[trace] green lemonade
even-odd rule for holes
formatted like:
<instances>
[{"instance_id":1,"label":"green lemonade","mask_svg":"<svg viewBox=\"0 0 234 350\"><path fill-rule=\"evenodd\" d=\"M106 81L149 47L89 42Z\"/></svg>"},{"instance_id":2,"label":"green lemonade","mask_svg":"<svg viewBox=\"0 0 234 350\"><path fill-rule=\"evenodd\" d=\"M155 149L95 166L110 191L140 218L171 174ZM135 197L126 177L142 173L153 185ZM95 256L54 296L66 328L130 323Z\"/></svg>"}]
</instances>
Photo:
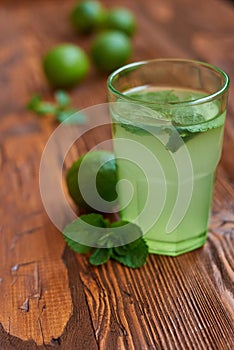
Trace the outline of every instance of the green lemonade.
<instances>
[{"instance_id":1,"label":"green lemonade","mask_svg":"<svg viewBox=\"0 0 234 350\"><path fill-rule=\"evenodd\" d=\"M219 114L219 101L212 101L201 104L177 105L181 102L196 100L207 95L200 91L175 89L160 89L152 87L144 87L126 91L125 95L130 97L134 103L147 107L131 108L132 104L125 101L115 107L111 108L113 123L114 147L117 161L118 179L130 181L132 188L132 199L121 210L122 219L134 222L144 227L143 221L152 222L152 217L156 218L144 234L151 253L171 255L178 255L201 246L205 243L210 209L215 171L221 154L223 130L225 114ZM116 143L117 139L129 140L143 146L153 155L160 166L156 168L152 166L152 170L147 176L137 162L126 159L127 144L123 142ZM120 206L124 203L128 192L125 181L119 181L119 194ZM143 211L148 198L149 190L153 199L143 219L138 215ZM169 223L174 210L174 217L173 222ZM156 171L160 167L162 171Z\"/></svg>"}]
</instances>

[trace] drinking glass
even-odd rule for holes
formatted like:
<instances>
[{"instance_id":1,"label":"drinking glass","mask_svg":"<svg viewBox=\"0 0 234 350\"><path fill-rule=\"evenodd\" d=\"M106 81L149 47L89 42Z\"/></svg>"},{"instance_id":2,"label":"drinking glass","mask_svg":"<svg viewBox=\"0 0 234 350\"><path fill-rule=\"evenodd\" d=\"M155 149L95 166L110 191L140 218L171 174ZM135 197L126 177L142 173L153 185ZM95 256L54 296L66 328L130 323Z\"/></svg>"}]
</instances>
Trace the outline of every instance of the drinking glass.
<instances>
[{"instance_id":1,"label":"drinking glass","mask_svg":"<svg viewBox=\"0 0 234 350\"><path fill-rule=\"evenodd\" d=\"M121 219L139 224L143 232L151 253L175 256L192 250L201 246L206 242L208 225L215 171L221 155L223 132L226 112L229 78L222 70L209 64L192 60L178 59L157 59L147 61L132 63L117 70L109 76L108 81L109 102L113 129L113 140L118 172L118 189Z\"/></svg>"}]
</instances>

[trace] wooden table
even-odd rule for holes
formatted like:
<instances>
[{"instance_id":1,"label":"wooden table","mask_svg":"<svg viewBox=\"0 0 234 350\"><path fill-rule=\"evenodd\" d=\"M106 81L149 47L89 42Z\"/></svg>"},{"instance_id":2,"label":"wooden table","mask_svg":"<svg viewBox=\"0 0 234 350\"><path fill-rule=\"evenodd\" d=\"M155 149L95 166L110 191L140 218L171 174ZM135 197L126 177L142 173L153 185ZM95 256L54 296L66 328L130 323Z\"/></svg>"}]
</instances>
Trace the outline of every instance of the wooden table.
<instances>
[{"instance_id":1,"label":"wooden table","mask_svg":"<svg viewBox=\"0 0 234 350\"><path fill-rule=\"evenodd\" d=\"M0 139L0 193L1 197L0 232L0 349L64 349L68 350L167 349L234 349L233 295L234 187L234 164L233 160L234 142L234 95L230 96L222 160L219 165L208 241L203 248L175 258L151 255L143 268L135 270L128 269L112 261L101 267L91 267L85 256L76 255L66 246L60 233L50 221L43 207L39 193L38 174L40 158L47 140L57 124L48 118L40 119L25 109L25 104L34 92L42 94L44 98L51 100L53 95L41 71L41 57L51 46L61 42L74 42L89 50L92 37L83 38L75 34L66 19L74 1L52 1L0 1L0 45L1 82L0 105L1 110ZM129 7L137 15L138 31L134 39L135 52L132 61L163 57L181 57L203 60L221 67L234 79L234 8L228 1L214 0L136 0L119 0L117 4ZM106 76L98 73L92 68L90 75L83 83L70 91L74 105L81 108L107 101ZM95 139L95 134L78 150L79 154L86 152ZM115 6L115 0L105 0L105 4L109 7Z\"/></svg>"}]
</instances>

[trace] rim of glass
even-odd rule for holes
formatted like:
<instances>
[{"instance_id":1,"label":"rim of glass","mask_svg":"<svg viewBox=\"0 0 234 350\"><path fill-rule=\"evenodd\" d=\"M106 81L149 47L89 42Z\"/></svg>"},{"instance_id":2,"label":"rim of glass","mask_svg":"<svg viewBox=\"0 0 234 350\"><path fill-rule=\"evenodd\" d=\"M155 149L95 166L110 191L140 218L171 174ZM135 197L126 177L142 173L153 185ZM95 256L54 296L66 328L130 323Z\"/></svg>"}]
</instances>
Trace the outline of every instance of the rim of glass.
<instances>
[{"instance_id":1,"label":"rim of glass","mask_svg":"<svg viewBox=\"0 0 234 350\"><path fill-rule=\"evenodd\" d=\"M180 59L171 58L167 59L154 59L135 62L124 66L116 70L110 74L107 80L107 85L111 92L120 97L131 102L139 102L139 105L143 103L148 105L152 105L176 107L181 106L196 105L204 103L209 102L223 95L227 90L229 86L230 80L228 75L221 69L215 66L205 62L195 60L187 59ZM192 63L209 68L218 73L223 77L224 82L220 89L213 93L203 97L193 100L169 102L164 103L162 102L153 102L135 99L121 92L115 88L112 83L114 79L119 74L127 70L137 69L137 67L156 62L164 62L177 62Z\"/></svg>"}]
</instances>

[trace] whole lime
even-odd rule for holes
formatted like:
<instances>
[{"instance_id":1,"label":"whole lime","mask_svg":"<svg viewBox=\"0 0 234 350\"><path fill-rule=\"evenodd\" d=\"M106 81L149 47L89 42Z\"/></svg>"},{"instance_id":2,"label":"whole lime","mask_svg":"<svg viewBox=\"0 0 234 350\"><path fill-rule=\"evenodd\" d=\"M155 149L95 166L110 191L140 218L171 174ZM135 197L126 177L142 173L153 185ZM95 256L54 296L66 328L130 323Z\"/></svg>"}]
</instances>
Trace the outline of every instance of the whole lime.
<instances>
[{"instance_id":1,"label":"whole lime","mask_svg":"<svg viewBox=\"0 0 234 350\"><path fill-rule=\"evenodd\" d=\"M87 0L79 3L72 9L70 16L70 20L72 25L75 29L76 30L81 33L88 33L100 27L101 27L105 20L106 14L106 12L102 5L97 1L91 0Z\"/></svg>"},{"instance_id":2,"label":"whole lime","mask_svg":"<svg viewBox=\"0 0 234 350\"><path fill-rule=\"evenodd\" d=\"M91 49L91 56L95 65L102 71L110 72L117 68L118 68L126 63L130 57L132 53L132 47L131 42L127 35L121 32L117 31L106 31L99 34L94 40Z\"/></svg>"},{"instance_id":3,"label":"whole lime","mask_svg":"<svg viewBox=\"0 0 234 350\"><path fill-rule=\"evenodd\" d=\"M115 161L114 154L106 151L101 150L99 151L95 151L89 152L80 157L77 161L75 161L69 169L66 175L66 181L69 193L72 198L76 204L80 207L86 209L90 209L92 206L87 203L82 195L82 192L84 195L91 192L92 190L91 184L95 181L97 191L100 196L105 200L110 202L115 200L117 197L116 187L117 181L116 162Z\"/></svg>"},{"instance_id":4,"label":"whole lime","mask_svg":"<svg viewBox=\"0 0 234 350\"><path fill-rule=\"evenodd\" d=\"M43 69L47 78L53 87L70 87L80 82L87 74L89 70L89 61L87 56L83 50L79 47L75 45L71 44L61 44L54 47L45 54L43 61Z\"/></svg>"},{"instance_id":5,"label":"whole lime","mask_svg":"<svg viewBox=\"0 0 234 350\"><path fill-rule=\"evenodd\" d=\"M116 8L108 12L106 19L106 27L110 29L113 29L118 30L123 32L129 36L131 36L134 34L136 27L136 23L134 15L128 10L124 8Z\"/></svg>"}]
</instances>

